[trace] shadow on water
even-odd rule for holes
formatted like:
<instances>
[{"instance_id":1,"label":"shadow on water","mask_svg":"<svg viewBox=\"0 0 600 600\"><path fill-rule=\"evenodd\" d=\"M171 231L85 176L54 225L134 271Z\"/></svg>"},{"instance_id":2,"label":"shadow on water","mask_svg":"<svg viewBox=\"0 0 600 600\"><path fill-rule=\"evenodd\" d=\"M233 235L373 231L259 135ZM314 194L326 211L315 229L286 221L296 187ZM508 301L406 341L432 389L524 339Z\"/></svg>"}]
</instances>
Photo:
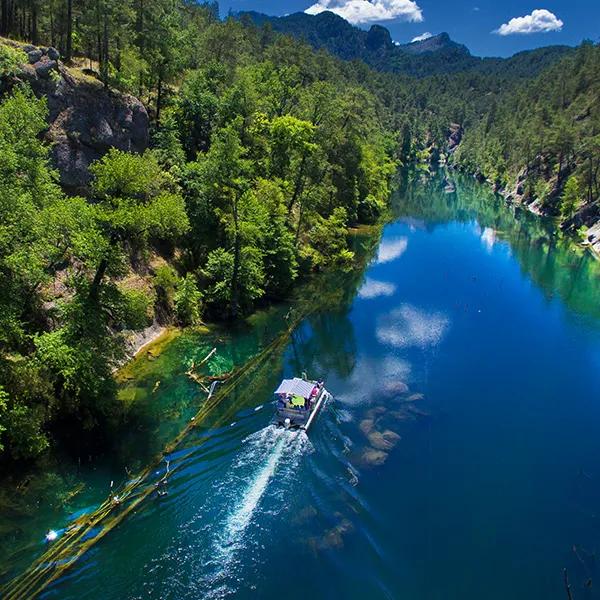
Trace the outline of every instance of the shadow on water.
<instances>
[{"instance_id":1,"label":"shadow on water","mask_svg":"<svg viewBox=\"0 0 600 600\"><path fill-rule=\"evenodd\" d=\"M44 532L52 528L62 533L73 517L89 513L103 501L114 482L116 488L133 477L163 449L197 413L205 395L186 374L191 364L197 364L215 347L218 351L204 367L207 375L230 373L266 348L276 336L287 335L290 314L318 314L322 311L346 312L361 281L363 271L377 245L382 228L375 227L353 234L353 244L356 255L355 268L316 278L302 286L292 304L279 305L257 313L244 322L232 328L213 326L208 331L184 332L155 354L151 349L124 370L119 394L127 410L127 419L114 436L113 443L102 455L73 458L68 456L48 455L38 467L5 483L0 494L0 551L3 557L1 577L6 581L45 549L43 542ZM235 387L228 395L227 400L210 411L183 446L196 443L196 430L202 434L231 419L245 406L253 406L269 397L282 369L281 352L277 352L242 386ZM336 356L334 345L323 349L323 356ZM304 360L302 370L312 371L313 365ZM345 329L351 336L351 327Z\"/></svg>"}]
</instances>

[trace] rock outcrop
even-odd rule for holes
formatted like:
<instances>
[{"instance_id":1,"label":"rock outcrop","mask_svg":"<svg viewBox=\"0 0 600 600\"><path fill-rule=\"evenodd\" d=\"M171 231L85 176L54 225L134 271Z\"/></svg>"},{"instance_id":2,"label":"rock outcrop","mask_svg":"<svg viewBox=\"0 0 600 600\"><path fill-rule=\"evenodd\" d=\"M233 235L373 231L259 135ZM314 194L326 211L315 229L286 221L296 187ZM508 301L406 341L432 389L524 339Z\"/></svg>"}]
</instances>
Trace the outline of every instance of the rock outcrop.
<instances>
[{"instance_id":1,"label":"rock outcrop","mask_svg":"<svg viewBox=\"0 0 600 600\"><path fill-rule=\"evenodd\" d=\"M447 149L449 153L454 152L461 142L463 137L464 132L463 127L459 124L455 123L451 123L448 129L448 134Z\"/></svg>"},{"instance_id":2,"label":"rock outcrop","mask_svg":"<svg viewBox=\"0 0 600 600\"><path fill-rule=\"evenodd\" d=\"M59 59L58 51L53 48L40 48L14 43L26 53L29 63L22 65L21 71L16 77L6 78L1 82L0 91L4 92L22 81L29 83L37 97L47 97L49 113L49 126L45 137L52 146L52 160L60 174L61 184L71 192L85 192L90 182L89 165L112 148L133 152L143 152L148 146L148 114L142 103L135 97L105 88L99 81L76 69L67 68Z\"/></svg>"}]
</instances>

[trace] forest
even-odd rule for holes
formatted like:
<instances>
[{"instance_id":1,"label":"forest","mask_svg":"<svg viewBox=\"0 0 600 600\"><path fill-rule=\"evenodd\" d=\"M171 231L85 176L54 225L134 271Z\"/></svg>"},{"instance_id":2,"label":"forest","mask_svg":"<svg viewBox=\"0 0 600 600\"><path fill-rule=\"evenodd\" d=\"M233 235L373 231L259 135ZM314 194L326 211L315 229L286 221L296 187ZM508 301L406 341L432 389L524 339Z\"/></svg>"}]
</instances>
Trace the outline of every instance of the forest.
<instances>
[{"instance_id":1,"label":"forest","mask_svg":"<svg viewBox=\"0 0 600 600\"><path fill-rule=\"evenodd\" d=\"M508 69L475 69L416 78L406 74L375 71L360 61L347 62L272 29L232 18L220 20L217 5L184 0L2 0L0 7L0 91L0 459L6 464L38 457L73 428L101 436L108 423L123 418L124 407L116 399L113 371L125 358L123 332L143 329L154 321L192 327L204 320L236 321L267 303L288 298L296 282L328 269L352 269L353 257L347 240L349 228L378 222L384 215L398 165L415 161L427 164L444 154L450 163L491 182L499 190L517 189L522 200L579 227L591 213L599 196L600 152L600 49L589 42L572 52L549 52L515 58ZM62 187L44 134L48 126L48 100L20 81L21 66L29 61L25 43L59 49L65 69L116 93L134 95L142 101L150 118L150 145L142 154L113 149L90 165L91 184L77 196ZM446 148L452 124L464 132L464 139L452 153Z\"/></svg>"},{"instance_id":2,"label":"forest","mask_svg":"<svg viewBox=\"0 0 600 600\"><path fill-rule=\"evenodd\" d=\"M123 2L44 4L47 13L28 2L3 4L3 31L40 43L55 43L63 53L90 57L104 86L140 95L151 113L152 146L141 155L113 149L91 166L92 182L86 197L67 195L61 188L42 135L46 127L47 105L24 85L13 86L0 105L0 223L0 384L0 437L4 458L25 459L41 454L62 431L74 428L100 432L108 421L119 418L122 409L115 398L112 370L123 360L122 331L146 327L155 319L190 326L204 319L237 320L265 302L286 298L296 280L326 268L351 268L353 256L346 243L347 227L376 221L384 211L396 162L393 137L386 129L379 100L333 58L316 52L289 38L266 36L233 20L218 21L213 7L167 1L161 3ZM27 58L20 49L1 44L0 65L6 78Z\"/></svg>"}]
</instances>

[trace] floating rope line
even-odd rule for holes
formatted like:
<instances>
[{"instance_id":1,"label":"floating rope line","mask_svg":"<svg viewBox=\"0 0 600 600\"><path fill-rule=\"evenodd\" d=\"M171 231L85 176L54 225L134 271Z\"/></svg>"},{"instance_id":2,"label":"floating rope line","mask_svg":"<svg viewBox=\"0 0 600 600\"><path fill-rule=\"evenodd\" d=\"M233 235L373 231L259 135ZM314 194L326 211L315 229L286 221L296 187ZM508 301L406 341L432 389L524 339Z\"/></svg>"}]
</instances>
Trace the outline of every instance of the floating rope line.
<instances>
[{"instance_id":1,"label":"floating rope line","mask_svg":"<svg viewBox=\"0 0 600 600\"><path fill-rule=\"evenodd\" d=\"M144 470L124 484L117 495L112 492L109 497L101 503L95 511L76 518L67 528L65 534L44 553L33 562L27 570L9 582L2 591L2 599L7 600L30 599L36 597L51 583L64 574L78 559L137 508L157 489L158 484L151 481L156 468L162 463L163 459L179 447L188 435L201 424L206 417L241 383L245 376L265 365L273 354L283 349L293 331L298 325L311 311L307 310L290 319L290 325L256 355L230 374L228 378L214 394L208 397L197 413L182 430ZM169 468L160 480L164 482L185 463L180 463ZM224 415L213 426L224 420Z\"/></svg>"}]
</instances>

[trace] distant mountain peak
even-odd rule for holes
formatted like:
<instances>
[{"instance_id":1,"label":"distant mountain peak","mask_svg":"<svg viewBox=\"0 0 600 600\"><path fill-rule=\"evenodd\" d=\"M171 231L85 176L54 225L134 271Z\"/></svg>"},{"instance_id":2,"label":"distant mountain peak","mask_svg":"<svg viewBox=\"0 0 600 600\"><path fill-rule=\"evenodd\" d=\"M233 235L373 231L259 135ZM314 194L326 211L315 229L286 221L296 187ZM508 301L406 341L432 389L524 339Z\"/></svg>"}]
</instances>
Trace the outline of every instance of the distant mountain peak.
<instances>
[{"instance_id":1,"label":"distant mountain peak","mask_svg":"<svg viewBox=\"0 0 600 600\"><path fill-rule=\"evenodd\" d=\"M471 55L467 47L463 45L453 41L448 33L442 31L442 33L425 38L425 39L414 41L408 44L400 45L399 47L413 54L418 54L437 51L446 49L450 49L461 52L467 55Z\"/></svg>"},{"instance_id":2,"label":"distant mountain peak","mask_svg":"<svg viewBox=\"0 0 600 600\"><path fill-rule=\"evenodd\" d=\"M365 43L368 49L373 50L384 49L388 49L394 46L389 30L381 25L372 25L367 34Z\"/></svg>"},{"instance_id":3,"label":"distant mountain peak","mask_svg":"<svg viewBox=\"0 0 600 600\"><path fill-rule=\"evenodd\" d=\"M511 69L533 74L569 50L562 47L535 50L515 59L484 59L472 56L467 47L452 40L447 32L422 38L410 43L400 44L393 41L388 29L378 24L372 25L368 31L354 26L340 16L328 10L315 15L300 12L280 17L270 16L256 12L239 12L236 16L239 20L251 22L258 26L270 24L274 31L301 39L317 49L325 49L343 60L361 60L376 70L396 72L419 77L478 69L496 72Z\"/></svg>"}]
</instances>

